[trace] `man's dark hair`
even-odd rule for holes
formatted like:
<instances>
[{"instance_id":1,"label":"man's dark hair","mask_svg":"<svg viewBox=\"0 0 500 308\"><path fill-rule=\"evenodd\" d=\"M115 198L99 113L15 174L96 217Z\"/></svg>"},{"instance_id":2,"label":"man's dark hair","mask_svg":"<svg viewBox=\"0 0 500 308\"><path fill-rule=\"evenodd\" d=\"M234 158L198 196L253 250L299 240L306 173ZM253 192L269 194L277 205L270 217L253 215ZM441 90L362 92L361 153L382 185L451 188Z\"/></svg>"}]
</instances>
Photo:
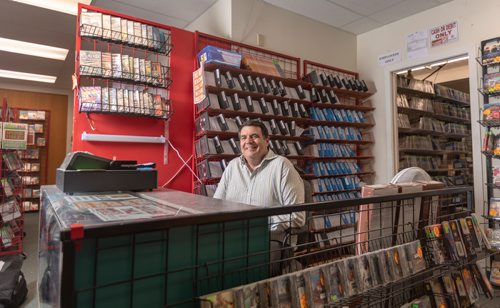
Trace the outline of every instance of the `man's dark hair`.
<instances>
[{"instance_id":1,"label":"man's dark hair","mask_svg":"<svg viewBox=\"0 0 500 308\"><path fill-rule=\"evenodd\" d=\"M249 126L260 127L264 138L267 139L269 138L269 134L267 129L263 122L260 120L252 119L243 123L241 127L240 127L238 131L238 135L240 135L242 128L245 127Z\"/></svg>"}]
</instances>

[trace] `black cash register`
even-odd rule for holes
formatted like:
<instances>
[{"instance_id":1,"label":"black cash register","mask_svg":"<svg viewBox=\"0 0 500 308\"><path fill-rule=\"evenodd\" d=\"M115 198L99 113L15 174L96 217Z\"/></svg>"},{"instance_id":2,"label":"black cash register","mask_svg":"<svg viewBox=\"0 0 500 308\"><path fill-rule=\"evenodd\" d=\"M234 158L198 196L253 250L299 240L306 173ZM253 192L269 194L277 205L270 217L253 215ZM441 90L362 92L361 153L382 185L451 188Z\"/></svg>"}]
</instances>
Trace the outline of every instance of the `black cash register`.
<instances>
[{"instance_id":1,"label":"black cash register","mask_svg":"<svg viewBox=\"0 0 500 308\"><path fill-rule=\"evenodd\" d=\"M66 193L85 192L122 191L136 191L151 190L157 187L157 171L154 163L142 164L137 164L137 161L129 160L112 160L94 155L88 152L83 152L82 151L69 153L66 157L61 165L56 172L56 186L62 191Z\"/></svg>"}]
</instances>

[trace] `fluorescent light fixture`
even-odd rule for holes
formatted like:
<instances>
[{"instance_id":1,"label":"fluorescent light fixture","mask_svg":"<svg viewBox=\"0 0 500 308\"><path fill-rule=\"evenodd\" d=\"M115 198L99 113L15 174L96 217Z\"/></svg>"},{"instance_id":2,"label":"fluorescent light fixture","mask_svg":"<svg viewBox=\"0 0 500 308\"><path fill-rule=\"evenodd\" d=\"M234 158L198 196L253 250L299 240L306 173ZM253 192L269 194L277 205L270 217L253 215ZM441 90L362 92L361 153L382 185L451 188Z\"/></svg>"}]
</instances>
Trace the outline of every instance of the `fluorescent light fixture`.
<instances>
[{"instance_id":1,"label":"fluorescent light fixture","mask_svg":"<svg viewBox=\"0 0 500 308\"><path fill-rule=\"evenodd\" d=\"M92 0L10 0L12 1L21 3L35 6L43 8L73 15L77 15L78 11L78 2L85 4L90 4Z\"/></svg>"},{"instance_id":2,"label":"fluorescent light fixture","mask_svg":"<svg viewBox=\"0 0 500 308\"><path fill-rule=\"evenodd\" d=\"M415 67L417 68L411 68L411 70L412 72L424 69L425 68L430 69L436 66L439 66L460 61L467 60L468 58L468 56L463 56L456 58L442 61L440 62L432 63L425 66ZM407 73L408 70L403 70L396 73L397 74L403 74Z\"/></svg>"},{"instance_id":3,"label":"fluorescent light fixture","mask_svg":"<svg viewBox=\"0 0 500 308\"><path fill-rule=\"evenodd\" d=\"M55 82L57 78L56 76L43 75L27 73L15 71L5 70L0 69L0 77L5 78L17 79L35 81L40 82L51 83L55 83Z\"/></svg>"},{"instance_id":4,"label":"fluorescent light fixture","mask_svg":"<svg viewBox=\"0 0 500 308\"><path fill-rule=\"evenodd\" d=\"M46 58L64 61L68 53L68 49L59 48L45 45L38 44L15 40L0 37L0 50L8 52L16 53Z\"/></svg>"},{"instance_id":5,"label":"fluorescent light fixture","mask_svg":"<svg viewBox=\"0 0 500 308\"><path fill-rule=\"evenodd\" d=\"M119 135L99 134L90 134L83 132L81 136L81 140L91 141L114 142L119 142L142 143L165 143L167 139L163 136L156 137L144 136Z\"/></svg>"}]
</instances>

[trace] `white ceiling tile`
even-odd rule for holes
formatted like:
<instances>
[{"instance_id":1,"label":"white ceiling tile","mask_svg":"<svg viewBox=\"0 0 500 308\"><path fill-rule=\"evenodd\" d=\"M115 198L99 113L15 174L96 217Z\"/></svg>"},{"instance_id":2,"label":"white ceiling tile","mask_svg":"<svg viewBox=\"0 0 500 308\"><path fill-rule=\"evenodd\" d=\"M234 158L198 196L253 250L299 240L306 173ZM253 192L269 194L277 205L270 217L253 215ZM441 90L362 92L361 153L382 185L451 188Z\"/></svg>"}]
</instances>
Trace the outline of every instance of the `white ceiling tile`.
<instances>
[{"instance_id":1,"label":"white ceiling tile","mask_svg":"<svg viewBox=\"0 0 500 308\"><path fill-rule=\"evenodd\" d=\"M265 2L310 18L314 20L320 21L335 27L340 27L361 18L361 16L330 2L323 0L264 0Z\"/></svg>"},{"instance_id":2,"label":"white ceiling tile","mask_svg":"<svg viewBox=\"0 0 500 308\"><path fill-rule=\"evenodd\" d=\"M373 20L365 17L360 19L346 25L340 28L348 32L350 32L356 34L361 34L376 28L382 26L382 24Z\"/></svg>"},{"instance_id":3,"label":"white ceiling tile","mask_svg":"<svg viewBox=\"0 0 500 308\"><path fill-rule=\"evenodd\" d=\"M362 0L326 0L339 5L361 15L366 16L378 12L395 5L405 0L368 0L370 1Z\"/></svg>"},{"instance_id":4,"label":"white ceiling tile","mask_svg":"<svg viewBox=\"0 0 500 308\"><path fill-rule=\"evenodd\" d=\"M157 0L142 0L139 5L137 0L122 0L118 1L100 0L95 0L92 4L99 7L144 19L176 27L183 28L197 18L211 6L217 0L185 0L181 1L171 0L167 1Z\"/></svg>"},{"instance_id":5,"label":"white ceiling tile","mask_svg":"<svg viewBox=\"0 0 500 308\"><path fill-rule=\"evenodd\" d=\"M405 1L379 12L370 15L370 18L383 24L387 24L404 18L410 16L434 7L440 5L439 3L434 0L417 0L419 1L411 0L405 0Z\"/></svg>"}]
</instances>

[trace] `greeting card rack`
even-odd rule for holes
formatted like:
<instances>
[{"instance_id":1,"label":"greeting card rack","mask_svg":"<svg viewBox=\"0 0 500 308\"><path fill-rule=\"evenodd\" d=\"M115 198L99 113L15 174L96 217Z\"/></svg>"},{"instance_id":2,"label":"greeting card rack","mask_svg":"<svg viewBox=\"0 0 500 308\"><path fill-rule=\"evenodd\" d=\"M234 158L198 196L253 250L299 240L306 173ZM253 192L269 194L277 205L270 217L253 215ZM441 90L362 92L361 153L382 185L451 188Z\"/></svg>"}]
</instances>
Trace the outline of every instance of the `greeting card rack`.
<instances>
[{"instance_id":1,"label":"greeting card rack","mask_svg":"<svg viewBox=\"0 0 500 308\"><path fill-rule=\"evenodd\" d=\"M47 184L47 169L49 153L50 119L50 111L46 110L42 110L15 108L14 111L16 122L28 124L28 133L27 150L18 150L18 155L23 161L23 168L18 171L23 182L22 201L22 205L25 212L36 212L39 210L40 196L40 186Z\"/></svg>"},{"instance_id":2,"label":"greeting card rack","mask_svg":"<svg viewBox=\"0 0 500 308\"><path fill-rule=\"evenodd\" d=\"M5 149L1 146L0 149L0 174L1 182L0 205L0 256L23 253L23 241L24 235L23 231L24 225L24 210L21 204L21 196L23 189L23 184L18 172L24 166L15 150ZM2 122L9 122L13 120L13 113L8 107L5 97L2 102Z\"/></svg>"}]
</instances>

